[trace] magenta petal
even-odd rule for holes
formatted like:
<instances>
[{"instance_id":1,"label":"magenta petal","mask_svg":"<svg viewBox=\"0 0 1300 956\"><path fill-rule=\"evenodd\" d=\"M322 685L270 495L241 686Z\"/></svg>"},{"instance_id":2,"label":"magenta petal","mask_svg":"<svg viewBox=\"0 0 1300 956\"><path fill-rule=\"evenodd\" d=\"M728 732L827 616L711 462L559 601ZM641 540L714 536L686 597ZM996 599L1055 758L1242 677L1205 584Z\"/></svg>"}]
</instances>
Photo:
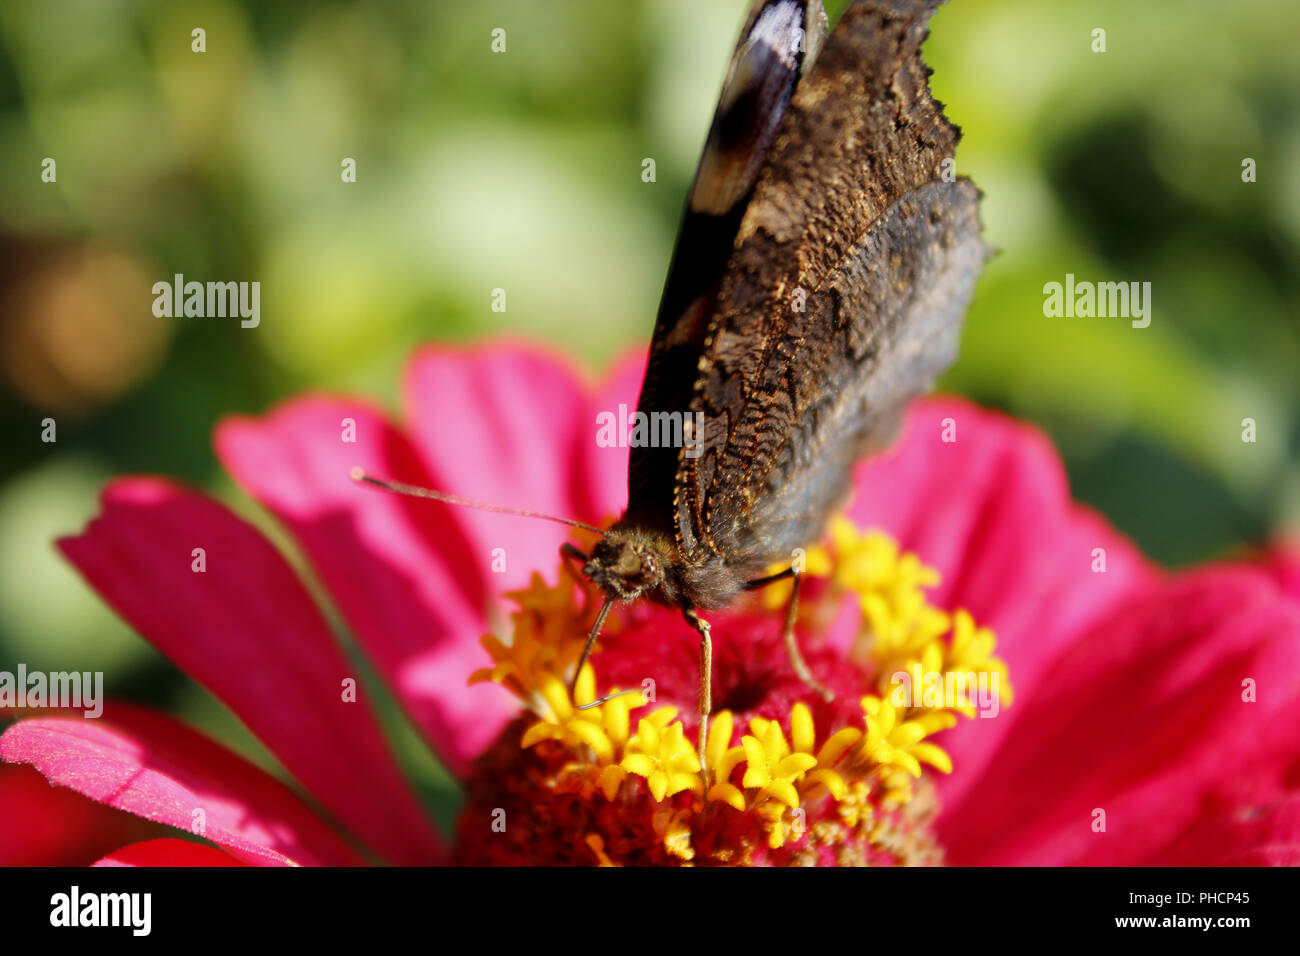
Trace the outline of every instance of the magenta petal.
<instances>
[{"instance_id":1,"label":"magenta petal","mask_svg":"<svg viewBox=\"0 0 1300 956\"><path fill-rule=\"evenodd\" d=\"M215 441L220 460L238 481L292 531L351 628L412 719L452 771L461 775L518 709L517 702L498 685L466 686L471 672L491 662L479 643L486 625L488 555L474 552L461 526L464 510L395 495L352 481L349 470L357 466L369 473L421 486L433 483L408 442L380 413L360 404L319 398L291 401L263 419L232 418L219 427Z\"/></svg>"},{"instance_id":2,"label":"magenta petal","mask_svg":"<svg viewBox=\"0 0 1300 956\"><path fill-rule=\"evenodd\" d=\"M1260 804L1226 808L1217 813L1208 813L1146 861L1144 865L1187 866L1202 865L1241 866L1300 866L1300 794L1293 792L1277 800Z\"/></svg>"},{"instance_id":3,"label":"magenta petal","mask_svg":"<svg viewBox=\"0 0 1300 956\"><path fill-rule=\"evenodd\" d=\"M253 528L219 503L171 483L151 478L128 478L113 482L102 494L102 512L81 535L59 541L62 551L115 609L170 660L226 703L323 805L378 852L400 864L439 860L442 843L398 772L367 702L344 700L344 681L358 678L306 590L282 556ZM194 549L204 548L205 572L192 571Z\"/></svg>"},{"instance_id":4,"label":"magenta petal","mask_svg":"<svg viewBox=\"0 0 1300 956\"><path fill-rule=\"evenodd\" d=\"M33 765L53 784L68 787L100 803L201 836L227 849L237 859L258 865L351 865L361 862L355 853L288 788L239 756L167 716L111 701L100 719L56 717L26 719L12 725L0 737L0 759Z\"/></svg>"},{"instance_id":5,"label":"magenta petal","mask_svg":"<svg viewBox=\"0 0 1300 956\"><path fill-rule=\"evenodd\" d=\"M1183 838L1196 835L1199 821L1227 814L1230 819L1249 819L1294 788L1299 771L1294 754L1295 713L1300 712L1300 608L1281 597L1275 583L1262 571L1234 567L1205 569L1176 577L1115 611L1055 660L1014 706L1022 711L1013 731L968 789L966 799L946 806L938 825L953 862L964 864L1128 864L1158 861ZM1210 864L1223 848L1213 842L1179 850L1183 859ZM1106 832L1092 831L1096 810L1105 810ZM1244 700L1246 680L1254 681L1255 702Z\"/></svg>"},{"instance_id":6,"label":"magenta petal","mask_svg":"<svg viewBox=\"0 0 1300 956\"><path fill-rule=\"evenodd\" d=\"M72 790L52 787L38 771L27 765L0 763L0 867L23 866L83 866L124 843L143 840L156 835L162 828L97 803ZM9 821L21 821L21 825L14 825Z\"/></svg>"},{"instance_id":7,"label":"magenta petal","mask_svg":"<svg viewBox=\"0 0 1300 956\"><path fill-rule=\"evenodd\" d=\"M579 374L561 360L532 347L495 345L471 350L425 347L412 358L406 375L405 400L411 436L433 482L441 490L480 501L583 520L598 519L585 501L575 500L575 472L595 440L596 426ZM533 570L554 581L561 545L572 533L561 524L457 508L459 518L472 540L472 558L486 568L495 554L505 559L505 570L491 575L489 586L493 594L526 587Z\"/></svg>"},{"instance_id":8,"label":"magenta petal","mask_svg":"<svg viewBox=\"0 0 1300 956\"><path fill-rule=\"evenodd\" d=\"M1270 571L1284 593L1300 604L1300 534L1294 534L1278 542L1264 557L1264 564Z\"/></svg>"},{"instance_id":9,"label":"magenta petal","mask_svg":"<svg viewBox=\"0 0 1300 956\"><path fill-rule=\"evenodd\" d=\"M890 452L859 467L850 515L860 527L882 527L944 577L931 599L940 607L969 609L979 624L992 628L998 637L998 655L1008 662L1013 687L1036 687L1046 666L1079 635L1123 601L1152 584L1157 574L1131 543L1090 510L1072 503L1064 470L1052 445L1037 429L960 399L936 398L914 404L899 441ZM964 721L941 739L958 770L940 783L945 802L963 799L989 757L1021 718L1018 702L991 719ZM1096 548L1105 551L1105 573L1093 572Z\"/></svg>"},{"instance_id":10,"label":"magenta petal","mask_svg":"<svg viewBox=\"0 0 1300 956\"><path fill-rule=\"evenodd\" d=\"M127 845L93 863L94 867L232 867L241 865L238 861L220 849L175 838L164 838Z\"/></svg>"},{"instance_id":11,"label":"magenta petal","mask_svg":"<svg viewBox=\"0 0 1300 956\"><path fill-rule=\"evenodd\" d=\"M965 606L981 621L995 627L1005 648L1028 641L1040 646L1044 638L1062 645L1156 575L1132 544L1091 511L1072 503L1064 470L1052 445L1037 429L959 399L933 399L917 403L909 414L902 437L892 451L859 467L850 515L859 525L883 527L944 575L933 599L943 607ZM1092 572L1093 548L1106 550L1106 572ZM943 441L947 422L955 429L956 442Z\"/></svg>"}]
</instances>

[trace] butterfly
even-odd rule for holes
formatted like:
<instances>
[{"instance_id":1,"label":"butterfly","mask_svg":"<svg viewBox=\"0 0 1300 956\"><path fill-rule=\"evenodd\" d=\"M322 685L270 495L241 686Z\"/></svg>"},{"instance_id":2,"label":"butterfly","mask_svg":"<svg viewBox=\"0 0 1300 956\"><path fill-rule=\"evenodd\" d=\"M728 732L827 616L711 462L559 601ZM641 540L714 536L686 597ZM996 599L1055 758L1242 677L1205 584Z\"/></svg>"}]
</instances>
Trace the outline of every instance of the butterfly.
<instances>
[{"instance_id":1,"label":"butterfly","mask_svg":"<svg viewBox=\"0 0 1300 956\"><path fill-rule=\"evenodd\" d=\"M699 735L702 762L711 708L712 630L701 612L726 607L743 593L782 579L794 579L783 630L793 668L813 690L828 695L802 658L793 635L801 568L791 555L822 536L830 515L848 499L854 463L890 443L908 401L927 390L956 357L961 323L988 250L980 237L977 189L950 173L958 133L930 93L919 50L938 0L856 0L829 34L820 0L756 0L736 46L688 200L657 317L639 412L686 411L685 423L702 422L675 447L632 447L629 465L629 506L608 531L560 518L601 535L588 555L569 543L562 550L605 595L573 676L575 684L614 602L647 599L679 610L700 636ZM390 490L517 514L545 515L483 505L439 492L358 476Z\"/></svg>"}]
</instances>

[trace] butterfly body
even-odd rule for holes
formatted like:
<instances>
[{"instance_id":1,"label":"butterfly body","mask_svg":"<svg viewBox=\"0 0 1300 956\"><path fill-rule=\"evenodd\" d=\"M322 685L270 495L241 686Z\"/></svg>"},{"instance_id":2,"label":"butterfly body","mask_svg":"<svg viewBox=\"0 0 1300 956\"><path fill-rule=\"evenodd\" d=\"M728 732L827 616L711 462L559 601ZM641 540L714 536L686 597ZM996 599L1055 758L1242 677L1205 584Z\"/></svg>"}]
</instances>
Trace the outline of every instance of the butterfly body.
<instances>
[{"instance_id":1,"label":"butterfly body","mask_svg":"<svg viewBox=\"0 0 1300 956\"><path fill-rule=\"evenodd\" d=\"M707 610L722 608L731 603L762 570L763 566L738 563L716 555L699 564L685 563L675 541L665 533L628 526L614 525L594 547L583 568L583 573L609 596L619 600L628 601L644 598L669 607L689 607Z\"/></svg>"}]
</instances>

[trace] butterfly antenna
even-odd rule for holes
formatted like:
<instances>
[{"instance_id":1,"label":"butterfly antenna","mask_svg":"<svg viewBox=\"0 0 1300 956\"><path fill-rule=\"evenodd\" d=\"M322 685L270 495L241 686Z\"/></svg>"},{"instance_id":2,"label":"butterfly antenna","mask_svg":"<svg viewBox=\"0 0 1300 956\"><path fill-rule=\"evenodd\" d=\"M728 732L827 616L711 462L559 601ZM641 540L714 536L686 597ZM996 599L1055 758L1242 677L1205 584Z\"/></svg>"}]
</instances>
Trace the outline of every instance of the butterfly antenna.
<instances>
[{"instance_id":1,"label":"butterfly antenna","mask_svg":"<svg viewBox=\"0 0 1300 956\"><path fill-rule=\"evenodd\" d=\"M429 499L451 504L499 514L542 519L594 532L599 535L605 535L604 529L576 520L565 518L531 510L510 508L476 501L422 487L379 479L366 474L360 467L352 469L350 473L353 480L370 484L393 493L408 496Z\"/></svg>"}]
</instances>

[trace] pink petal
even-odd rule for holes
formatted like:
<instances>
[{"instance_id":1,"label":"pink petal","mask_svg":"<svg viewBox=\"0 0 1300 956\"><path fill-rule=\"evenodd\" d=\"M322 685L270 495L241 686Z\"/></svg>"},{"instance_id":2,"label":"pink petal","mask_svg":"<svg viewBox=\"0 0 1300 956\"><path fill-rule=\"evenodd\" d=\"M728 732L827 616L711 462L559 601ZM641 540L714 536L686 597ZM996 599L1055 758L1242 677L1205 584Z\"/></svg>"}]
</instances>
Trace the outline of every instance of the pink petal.
<instances>
[{"instance_id":1,"label":"pink petal","mask_svg":"<svg viewBox=\"0 0 1300 956\"><path fill-rule=\"evenodd\" d=\"M221 424L215 440L219 458L237 480L291 530L352 630L411 717L453 772L462 774L519 708L514 699L497 685L466 686L470 673L491 662L478 641L486 629L488 553L474 550L461 526L466 510L390 494L350 479L349 470L358 466L368 473L417 485L437 484L418 460L408 441L379 413L361 404L310 397L285 404L263 419L234 418ZM355 424L355 442L342 441L345 420Z\"/></svg>"},{"instance_id":2,"label":"pink petal","mask_svg":"<svg viewBox=\"0 0 1300 956\"><path fill-rule=\"evenodd\" d=\"M241 861L263 865L360 863L358 856L287 787L232 752L160 713L110 701L102 718L45 717L22 720L8 728L0 738L0 757L6 761L31 764L57 786L67 787L108 806L199 835L223 847Z\"/></svg>"},{"instance_id":3,"label":"pink petal","mask_svg":"<svg viewBox=\"0 0 1300 956\"><path fill-rule=\"evenodd\" d=\"M367 702L345 702L342 683L357 677L303 585L280 554L253 528L215 501L160 479L128 478L114 482L102 493L102 512L81 535L59 541L64 553L118 612L179 667L225 702L322 804L378 852L401 864L439 860L442 844L398 772ZM195 548L206 549L206 573L191 571Z\"/></svg>"},{"instance_id":4,"label":"pink petal","mask_svg":"<svg viewBox=\"0 0 1300 956\"><path fill-rule=\"evenodd\" d=\"M579 374L561 360L532 347L496 345L467 350L428 346L415 354L407 370L405 396L411 437L437 488L471 499L586 521L600 518L580 496L579 466L595 443L596 425ZM565 526L546 521L456 509L473 542L472 553L479 566L488 566L496 548L505 552L505 571L491 575L489 586L494 595L526 586L534 570L554 581L561 546L572 534Z\"/></svg>"},{"instance_id":5,"label":"pink petal","mask_svg":"<svg viewBox=\"0 0 1300 956\"><path fill-rule=\"evenodd\" d=\"M1051 443L1035 428L958 399L938 398L915 403L907 417L903 433L893 449L859 467L850 515L860 527L882 527L943 574L940 586L931 592L933 602L947 609L965 608L998 635L997 654L1008 662L1013 688L1033 688L1059 652L1125 600L1151 586L1157 574L1135 547L1095 513L1072 502L1064 469ZM941 739L953 757L957 771L940 782L945 803L964 800L988 759L1018 722L1023 710L1017 702L993 719L964 721ZM1105 551L1106 572L1093 573L1094 548Z\"/></svg>"},{"instance_id":6,"label":"pink petal","mask_svg":"<svg viewBox=\"0 0 1300 956\"><path fill-rule=\"evenodd\" d=\"M97 861L92 866L99 867L234 867L242 864L226 853L213 847L174 838L164 838L126 845Z\"/></svg>"},{"instance_id":7,"label":"pink petal","mask_svg":"<svg viewBox=\"0 0 1300 956\"><path fill-rule=\"evenodd\" d=\"M1274 582L1260 571L1228 566L1191 572L1164 583L1116 610L1052 662L1037 682L1025 685L1015 728L958 803L948 803L938 823L952 862L967 864L1131 864L1172 858L1175 849L1186 859L1208 864L1225 850L1220 842L1176 848L1179 839L1207 837L1201 822L1228 814L1229 819L1249 819L1295 786L1300 766L1295 753L1295 715L1300 709L1300 608L1282 598ZM1096 809L1106 812L1106 833L1092 832ZM1243 701L1243 680L1255 681L1257 701Z\"/></svg>"},{"instance_id":8,"label":"pink petal","mask_svg":"<svg viewBox=\"0 0 1300 956\"><path fill-rule=\"evenodd\" d=\"M144 839L162 831L160 827L101 805L71 790L52 786L34 768L24 765L0 764L0 866L83 866L125 842Z\"/></svg>"}]
</instances>

